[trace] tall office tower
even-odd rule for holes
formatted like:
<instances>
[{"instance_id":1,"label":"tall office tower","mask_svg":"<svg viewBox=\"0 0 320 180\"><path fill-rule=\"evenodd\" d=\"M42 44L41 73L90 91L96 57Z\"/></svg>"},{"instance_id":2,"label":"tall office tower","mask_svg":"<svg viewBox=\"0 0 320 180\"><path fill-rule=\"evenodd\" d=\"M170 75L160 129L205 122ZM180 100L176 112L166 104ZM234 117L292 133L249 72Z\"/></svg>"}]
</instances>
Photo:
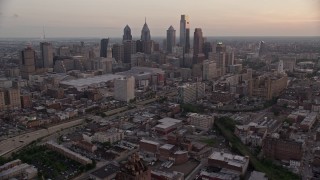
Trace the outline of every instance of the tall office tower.
<instances>
[{"instance_id":1,"label":"tall office tower","mask_svg":"<svg viewBox=\"0 0 320 180\"><path fill-rule=\"evenodd\" d=\"M21 107L20 93L20 89L18 88L1 88L0 91L0 111L5 110L12 110L17 108L20 109Z\"/></svg>"},{"instance_id":2,"label":"tall office tower","mask_svg":"<svg viewBox=\"0 0 320 180\"><path fill-rule=\"evenodd\" d=\"M124 52L123 63L131 63L131 55L136 53L137 52L136 49L136 41L130 40L126 40L128 41L124 41L123 44L124 48Z\"/></svg>"},{"instance_id":3,"label":"tall office tower","mask_svg":"<svg viewBox=\"0 0 320 180\"><path fill-rule=\"evenodd\" d=\"M216 51L217 53L220 52L226 52L226 47L222 42L218 42L216 47Z\"/></svg>"},{"instance_id":4,"label":"tall office tower","mask_svg":"<svg viewBox=\"0 0 320 180\"><path fill-rule=\"evenodd\" d=\"M136 52L141 52L142 54L143 50L143 42L141 40L137 40L136 43Z\"/></svg>"},{"instance_id":5,"label":"tall office tower","mask_svg":"<svg viewBox=\"0 0 320 180\"><path fill-rule=\"evenodd\" d=\"M124 29L123 41L132 40L131 30L129 26L127 24Z\"/></svg>"},{"instance_id":6,"label":"tall office tower","mask_svg":"<svg viewBox=\"0 0 320 180\"><path fill-rule=\"evenodd\" d=\"M22 78L25 79L29 80L29 75L31 75L35 73L35 68L36 54L34 50L33 50L30 46L21 51L21 68L20 70Z\"/></svg>"},{"instance_id":7,"label":"tall office tower","mask_svg":"<svg viewBox=\"0 0 320 180\"><path fill-rule=\"evenodd\" d=\"M109 38L105 38L101 40L100 47L100 57L107 57L107 50L108 46Z\"/></svg>"},{"instance_id":8,"label":"tall office tower","mask_svg":"<svg viewBox=\"0 0 320 180\"><path fill-rule=\"evenodd\" d=\"M193 52L194 50L193 55L193 64L201 63L205 58L203 52L203 45L204 41L202 32L201 28L196 28L194 34L194 39Z\"/></svg>"},{"instance_id":9,"label":"tall office tower","mask_svg":"<svg viewBox=\"0 0 320 180\"><path fill-rule=\"evenodd\" d=\"M232 51L228 52L226 52L225 59L225 63L228 70L229 68L229 66L234 65L234 52Z\"/></svg>"},{"instance_id":10,"label":"tall office tower","mask_svg":"<svg viewBox=\"0 0 320 180\"><path fill-rule=\"evenodd\" d=\"M203 52L207 60L209 56L209 53L213 51L213 48L211 43L209 42L205 42L203 48Z\"/></svg>"},{"instance_id":11,"label":"tall office tower","mask_svg":"<svg viewBox=\"0 0 320 180\"><path fill-rule=\"evenodd\" d=\"M41 57L41 61L40 68L53 68L53 51L52 44L47 42L42 42L40 43Z\"/></svg>"},{"instance_id":12,"label":"tall office tower","mask_svg":"<svg viewBox=\"0 0 320 180\"><path fill-rule=\"evenodd\" d=\"M135 96L134 92L136 90L134 89L135 85L135 79L132 75L131 77L126 77L118 79L117 78L114 82L114 99L121 101L125 101L128 102L136 97Z\"/></svg>"},{"instance_id":13,"label":"tall office tower","mask_svg":"<svg viewBox=\"0 0 320 180\"><path fill-rule=\"evenodd\" d=\"M146 22L146 19L142 29L141 34L141 41L151 41L151 38L150 31Z\"/></svg>"},{"instance_id":14,"label":"tall office tower","mask_svg":"<svg viewBox=\"0 0 320 180\"><path fill-rule=\"evenodd\" d=\"M218 77L225 75L226 71L226 53L222 52L218 52L216 53L209 53L209 59L212 61L216 62L216 63L217 73L216 71Z\"/></svg>"},{"instance_id":15,"label":"tall office tower","mask_svg":"<svg viewBox=\"0 0 320 180\"><path fill-rule=\"evenodd\" d=\"M194 34L194 46L193 44L194 55L197 55L203 53L203 42L204 44L203 36L201 28L196 28Z\"/></svg>"},{"instance_id":16,"label":"tall office tower","mask_svg":"<svg viewBox=\"0 0 320 180\"><path fill-rule=\"evenodd\" d=\"M167 31L166 47L167 52L172 53L173 47L175 46L176 42L175 43L176 37L176 30L171 26L170 26Z\"/></svg>"},{"instance_id":17,"label":"tall office tower","mask_svg":"<svg viewBox=\"0 0 320 180\"><path fill-rule=\"evenodd\" d=\"M259 50L258 54L259 52L259 57L263 56L264 55L265 55L267 50L266 49L266 45L264 41L260 41L259 44Z\"/></svg>"},{"instance_id":18,"label":"tall office tower","mask_svg":"<svg viewBox=\"0 0 320 180\"><path fill-rule=\"evenodd\" d=\"M117 44L119 43L115 44L112 46L112 57L115 58L116 61L121 62L123 61L124 57L124 45L122 44Z\"/></svg>"},{"instance_id":19,"label":"tall office tower","mask_svg":"<svg viewBox=\"0 0 320 180\"><path fill-rule=\"evenodd\" d=\"M181 15L180 26L180 46L182 46L184 47L184 51L185 53L189 53L190 49L190 29L189 16L185 15Z\"/></svg>"}]
</instances>

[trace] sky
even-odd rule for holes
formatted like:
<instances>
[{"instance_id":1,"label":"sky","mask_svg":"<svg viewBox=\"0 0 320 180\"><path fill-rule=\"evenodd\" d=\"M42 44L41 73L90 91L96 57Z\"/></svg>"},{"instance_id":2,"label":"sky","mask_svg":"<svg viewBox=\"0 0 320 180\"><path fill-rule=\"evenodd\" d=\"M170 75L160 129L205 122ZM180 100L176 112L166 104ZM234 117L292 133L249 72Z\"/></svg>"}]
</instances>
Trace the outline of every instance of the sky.
<instances>
[{"instance_id":1,"label":"sky","mask_svg":"<svg viewBox=\"0 0 320 180\"><path fill-rule=\"evenodd\" d=\"M128 24L131 28L133 37L139 37L146 17L149 28L151 32L151 36L165 36L168 28L171 24L176 30L176 36L179 37L179 23L181 14L187 14L190 18L191 34L195 28L202 28L204 36L320 36L320 0L156 0L42 0L0 0L0 38L17 37L26 37L39 38L43 36L43 26L47 37L122 37L124 27Z\"/></svg>"}]
</instances>

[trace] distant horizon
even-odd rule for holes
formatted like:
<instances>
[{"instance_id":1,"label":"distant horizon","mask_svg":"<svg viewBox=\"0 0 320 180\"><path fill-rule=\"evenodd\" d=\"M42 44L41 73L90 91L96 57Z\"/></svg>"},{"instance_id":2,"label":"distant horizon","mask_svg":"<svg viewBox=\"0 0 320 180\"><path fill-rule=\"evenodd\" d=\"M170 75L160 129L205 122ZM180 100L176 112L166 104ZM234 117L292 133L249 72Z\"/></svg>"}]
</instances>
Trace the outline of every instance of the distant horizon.
<instances>
[{"instance_id":1,"label":"distant horizon","mask_svg":"<svg viewBox=\"0 0 320 180\"><path fill-rule=\"evenodd\" d=\"M118 36L101 37L93 36L86 36L88 37L82 36L73 36L75 37L69 36L60 36L62 37L57 36L55 37L47 37L44 39L43 39L39 37L0 37L0 39L37 39L41 40L50 39L58 39L62 38L71 39L100 39L104 38L117 39L122 39L122 37ZM280 35L219 35L215 36L204 36L204 38L224 37L230 38L235 37L249 37L247 38L254 37L264 37L269 38L267 37L274 38L272 37L279 38L302 38L315 37L320 38L320 35L300 35L294 36L290 35L286 36ZM154 36L150 38L152 39L155 38L166 38L166 36ZM134 40L138 40L141 38L138 36L133 36L132 39ZM178 35L176 39L180 39ZM192 37L194 36L189 36Z\"/></svg>"},{"instance_id":2,"label":"distant horizon","mask_svg":"<svg viewBox=\"0 0 320 180\"><path fill-rule=\"evenodd\" d=\"M195 28L201 28L205 37L214 36L320 36L320 0L266 0L262 1L252 0L230 0L226 1L216 0L204 0L200 1L188 0L164 0L160 1L140 0L119 0L115 1L95 0L88 1L86 0L57 0L53 1L35 0L0 0L0 38L15 37L33 37L37 38L43 36L43 27L47 37L122 37L124 27L128 24L134 37L138 37L145 22L145 18L151 32L151 37L162 37L166 35L166 30L172 25L176 31L176 36L179 37L180 20L180 16L184 14L189 15L191 31L191 36Z\"/></svg>"}]
</instances>

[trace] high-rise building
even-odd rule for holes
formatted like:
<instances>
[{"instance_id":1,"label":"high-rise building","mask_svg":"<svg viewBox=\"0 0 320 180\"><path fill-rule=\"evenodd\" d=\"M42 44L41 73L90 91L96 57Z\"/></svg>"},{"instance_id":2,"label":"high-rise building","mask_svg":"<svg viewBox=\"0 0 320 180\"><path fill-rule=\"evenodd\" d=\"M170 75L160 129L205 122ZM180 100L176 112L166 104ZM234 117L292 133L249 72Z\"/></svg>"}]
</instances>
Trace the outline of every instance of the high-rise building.
<instances>
[{"instance_id":1,"label":"high-rise building","mask_svg":"<svg viewBox=\"0 0 320 180\"><path fill-rule=\"evenodd\" d=\"M109 38L105 38L101 40L100 47L100 57L107 57L107 50L108 46Z\"/></svg>"},{"instance_id":2,"label":"high-rise building","mask_svg":"<svg viewBox=\"0 0 320 180\"><path fill-rule=\"evenodd\" d=\"M209 55L210 59L214 61L215 63L216 61L217 75L218 76L222 76L226 74L226 53L220 52L216 52L218 53L210 53Z\"/></svg>"},{"instance_id":3,"label":"high-rise building","mask_svg":"<svg viewBox=\"0 0 320 180\"><path fill-rule=\"evenodd\" d=\"M135 98L134 88L135 86L135 79L132 75L131 77L127 77L118 79L115 80L114 85L114 97L116 100L128 102L133 99Z\"/></svg>"},{"instance_id":4,"label":"high-rise building","mask_svg":"<svg viewBox=\"0 0 320 180\"><path fill-rule=\"evenodd\" d=\"M40 45L41 55L40 68L53 68L53 48L51 43L45 42L41 42Z\"/></svg>"},{"instance_id":5,"label":"high-rise building","mask_svg":"<svg viewBox=\"0 0 320 180\"><path fill-rule=\"evenodd\" d=\"M31 75L35 73L35 68L36 54L34 50L29 46L22 51L21 52L21 70L20 70L22 78L27 80L29 79L29 75Z\"/></svg>"},{"instance_id":6,"label":"high-rise building","mask_svg":"<svg viewBox=\"0 0 320 180\"><path fill-rule=\"evenodd\" d=\"M203 46L203 52L207 60L209 56L209 53L213 51L213 48L211 43L209 42L205 42Z\"/></svg>"},{"instance_id":7,"label":"high-rise building","mask_svg":"<svg viewBox=\"0 0 320 180\"><path fill-rule=\"evenodd\" d=\"M182 46L184 47L184 51L185 53L189 53L190 49L190 27L189 16L185 15L181 15L180 24L180 46Z\"/></svg>"},{"instance_id":8,"label":"high-rise building","mask_svg":"<svg viewBox=\"0 0 320 180\"><path fill-rule=\"evenodd\" d=\"M166 47L167 52L172 53L173 47L175 46L176 42L176 30L171 26L170 26L167 31Z\"/></svg>"},{"instance_id":9,"label":"high-rise building","mask_svg":"<svg viewBox=\"0 0 320 180\"><path fill-rule=\"evenodd\" d=\"M217 77L216 62L207 60L206 59L203 63L202 72L203 72L202 79L205 80L211 80L216 77Z\"/></svg>"},{"instance_id":10,"label":"high-rise building","mask_svg":"<svg viewBox=\"0 0 320 180\"><path fill-rule=\"evenodd\" d=\"M267 50L266 49L266 45L264 41L260 41L259 44L259 50L258 54L259 52L259 57L263 56L264 55L265 55Z\"/></svg>"},{"instance_id":11,"label":"high-rise building","mask_svg":"<svg viewBox=\"0 0 320 180\"><path fill-rule=\"evenodd\" d=\"M205 84L200 82L196 82L196 83L189 84L185 84L181 86L178 87L178 99L179 103L186 103L184 104L192 103L198 100L199 99L203 98L205 95Z\"/></svg>"},{"instance_id":12,"label":"high-rise building","mask_svg":"<svg viewBox=\"0 0 320 180\"><path fill-rule=\"evenodd\" d=\"M112 57L115 58L116 61L121 62L123 61L124 57L124 45L122 44L117 44L119 43L115 44L112 46Z\"/></svg>"},{"instance_id":13,"label":"high-rise building","mask_svg":"<svg viewBox=\"0 0 320 180\"><path fill-rule=\"evenodd\" d=\"M194 43L193 47L194 53L193 51L194 57L194 64L198 63L198 56L201 54L203 54L203 42L204 44L203 36L201 28L196 28L194 34L194 40L193 44Z\"/></svg>"},{"instance_id":14,"label":"high-rise building","mask_svg":"<svg viewBox=\"0 0 320 180\"><path fill-rule=\"evenodd\" d=\"M137 52L136 47L136 41L130 40L125 41L123 42L124 50L124 54L123 63L131 63L131 55L136 53Z\"/></svg>"},{"instance_id":15,"label":"high-rise building","mask_svg":"<svg viewBox=\"0 0 320 180\"><path fill-rule=\"evenodd\" d=\"M141 34L141 38L142 52L146 53L147 54L151 54L153 51L153 41L151 39L150 31L146 22L146 21L145 19L145 23L142 29Z\"/></svg>"},{"instance_id":16,"label":"high-rise building","mask_svg":"<svg viewBox=\"0 0 320 180\"><path fill-rule=\"evenodd\" d=\"M216 46L216 50L217 54L219 52L226 52L226 47L222 42L218 42Z\"/></svg>"},{"instance_id":17,"label":"high-rise building","mask_svg":"<svg viewBox=\"0 0 320 180\"><path fill-rule=\"evenodd\" d=\"M125 41L132 40L131 30L129 26L127 24L124 29L123 41Z\"/></svg>"},{"instance_id":18,"label":"high-rise building","mask_svg":"<svg viewBox=\"0 0 320 180\"><path fill-rule=\"evenodd\" d=\"M150 31L146 22L146 19L142 29L141 34L141 41L151 41L151 38Z\"/></svg>"},{"instance_id":19,"label":"high-rise building","mask_svg":"<svg viewBox=\"0 0 320 180\"><path fill-rule=\"evenodd\" d=\"M10 110L18 108L18 109L21 108L20 91L20 89L16 88L6 88L8 89L2 88L4 89L0 89L0 111L6 110Z\"/></svg>"}]
</instances>

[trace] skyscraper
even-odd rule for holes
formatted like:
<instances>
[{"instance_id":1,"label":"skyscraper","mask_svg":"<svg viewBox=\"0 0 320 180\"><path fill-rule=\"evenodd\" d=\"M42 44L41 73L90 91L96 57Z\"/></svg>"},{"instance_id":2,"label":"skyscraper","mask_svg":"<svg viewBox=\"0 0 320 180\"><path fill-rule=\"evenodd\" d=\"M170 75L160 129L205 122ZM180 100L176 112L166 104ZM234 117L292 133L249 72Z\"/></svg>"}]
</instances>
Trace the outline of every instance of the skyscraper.
<instances>
[{"instance_id":1,"label":"skyscraper","mask_svg":"<svg viewBox=\"0 0 320 180\"><path fill-rule=\"evenodd\" d=\"M100 47L100 57L107 57L107 51L109 38L105 38L101 40Z\"/></svg>"},{"instance_id":2,"label":"skyscraper","mask_svg":"<svg viewBox=\"0 0 320 180\"><path fill-rule=\"evenodd\" d=\"M184 48L185 53L189 53L190 49L190 31L189 16L185 15L181 15L180 26L180 46L183 46Z\"/></svg>"},{"instance_id":3,"label":"skyscraper","mask_svg":"<svg viewBox=\"0 0 320 180\"><path fill-rule=\"evenodd\" d=\"M226 51L226 47L222 42L218 42L216 47L216 51L217 53L221 52L225 53Z\"/></svg>"},{"instance_id":4,"label":"skyscraper","mask_svg":"<svg viewBox=\"0 0 320 180\"><path fill-rule=\"evenodd\" d=\"M41 42L40 44L41 56L41 60L39 66L41 68L53 68L53 51L52 44L47 42Z\"/></svg>"},{"instance_id":5,"label":"skyscraper","mask_svg":"<svg viewBox=\"0 0 320 180\"><path fill-rule=\"evenodd\" d=\"M141 32L141 44L140 43L140 42L137 44L142 45L142 52L147 54L151 54L153 51L153 41L151 39L150 31L146 22L146 19L145 22ZM138 46L137 47L137 51L140 50L140 46L138 49Z\"/></svg>"},{"instance_id":6,"label":"skyscraper","mask_svg":"<svg viewBox=\"0 0 320 180\"><path fill-rule=\"evenodd\" d=\"M146 18L145 20L145 24L143 26L141 33L141 41L150 41L151 39L150 31L146 22Z\"/></svg>"},{"instance_id":7,"label":"skyscraper","mask_svg":"<svg viewBox=\"0 0 320 180\"><path fill-rule=\"evenodd\" d=\"M127 24L124 29L123 41L132 40L131 30L129 26Z\"/></svg>"},{"instance_id":8,"label":"skyscraper","mask_svg":"<svg viewBox=\"0 0 320 180\"><path fill-rule=\"evenodd\" d=\"M194 34L194 40L193 44L194 43L193 47L194 51L194 55L197 55L203 53L203 45L204 41L203 40L203 36L201 28L196 28Z\"/></svg>"},{"instance_id":9,"label":"skyscraper","mask_svg":"<svg viewBox=\"0 0 320 180\"><path fill-rule=\"evenodd\" d=\"M119 43L115 44L112 46L112 57L115 58L116 61L120 62L120 61L122 62L124 58L123 59L124 55L124 45L122 44L117 44Z\"/></svg>"},{"instance_id":10,"label":"skyscraper","mask_svg":"<svg viewBox=\"0 0 320 180\"><path fill-rule=\"evenodd\" d=\"M194 53L193 51L194 59L194 63L192 64L196 64L205 59L205 57L203 53L203 45L204 41L202 32L201 28L196 28L194 34L194 39L193 43L194 43L193 47Z\"/></svg>"},{"instance_id":11,"label":"skyscraper","mask_svg":"<svg viewBox=\"0 0 320 180\"><path fill-rule=\"evenodd\" d=\"M209 42L205 42L203 46L203 52L205 55L206 59L208 59L209 55L210 51L211 53L213 49L212 46L213 45Z\"/></svg>"},{"instance_id":12,"label":"skyscraper","mask_svg":"<svg viewBox=\"0 0 320 180\"><path fill-rule=\"evenodd\" d=\"M22 51L21 52L21 68L20 70L22 78L25 79L29 80L29 75L31 75L35 73L35 64L36 54L34 50L29 46Z\"/></svg>"},{"instance_id":13,"label":"skyscraper","mask_svg":"<svg viewBox=\"0 0 320 180\"><path fill-rule=\"evenodd\" d=\"M170 26L167 31L166 47L167 52L172 53L172 50L175 45L176 35L175 36L176 30L171 26Z\"/></svg>"},{"instance_id":14,"label":"skyscraper","mask_svg":"<svg viewBox=\"0 0 320 180\"><path fill-rule=\"evenodd\" d=\"M259 44L259 50L258 54L259 52L259 57L263 56L264 55L265 55L267 50L266 49L266 45L264 41L260 41Z\"/></svg>"},{"instance_id":15,"label":"skyscraper","mask_svg":"<svg viewBox=\"0 0 320 180\"><path fill-rule=\"evenodd\" d=\"M124 56L123 63L131 63L131 55L136 53L137 52L136 49L136 42L132 40L128 40L123 42L124 48Z\"/></svg>"}]
</instances>

